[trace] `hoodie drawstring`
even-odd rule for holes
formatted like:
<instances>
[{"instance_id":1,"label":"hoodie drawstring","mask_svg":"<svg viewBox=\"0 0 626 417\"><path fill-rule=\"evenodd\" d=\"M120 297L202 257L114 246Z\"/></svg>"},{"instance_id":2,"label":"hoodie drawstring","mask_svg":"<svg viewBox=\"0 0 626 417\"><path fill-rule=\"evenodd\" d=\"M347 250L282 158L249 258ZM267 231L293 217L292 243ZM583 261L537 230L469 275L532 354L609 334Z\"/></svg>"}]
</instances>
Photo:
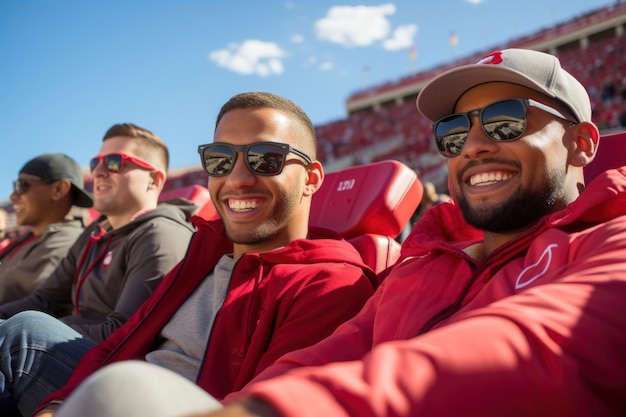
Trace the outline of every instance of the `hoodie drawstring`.
<instances>
[{"instance_id":1,"label":"hoodie drawstring","mask_svg":"<svg viewBox=\"0 0 626 417\"><path fill-rule=\"evenodd\" d=\"M109 235L105 246L103 250L93 262L87 268L80 278L78 276L86 259L87 254L91 245L100 238L102 234L98 236L91 236L83 252L74 277L74 281L75 293L74 292L75 301L74 312L77 317L79 314L79 294L82 286L90 272L100 263L106 254L112 240L112 235Z\"/></svg>"}]
</instances>

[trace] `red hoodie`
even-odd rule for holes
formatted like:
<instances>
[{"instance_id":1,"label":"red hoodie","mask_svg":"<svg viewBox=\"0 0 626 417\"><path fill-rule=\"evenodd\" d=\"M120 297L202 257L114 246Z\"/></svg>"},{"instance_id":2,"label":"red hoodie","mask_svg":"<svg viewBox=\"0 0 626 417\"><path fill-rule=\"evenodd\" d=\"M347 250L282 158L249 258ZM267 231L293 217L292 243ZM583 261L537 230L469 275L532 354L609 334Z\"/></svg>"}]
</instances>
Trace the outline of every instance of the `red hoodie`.
<instances>
[{"instance_id":1,"label":"red hoodie","mask_svg":"<svg viewBox=\"0 0 626 417\"><path fill-rule=\"evenodd\" d=\"M403 262L397 264L361 312L327 339L313 346L284 356L243 390L273 405L282 416L467 416L604 416L623 415L626 404L626 168L609 171L592 182L579 198L564 210L545 217L537 224L478 263L461 250L482 238L478 231L468 227L454 203L441 203L414 229L403 249Z\"/></svg>"},{"instance_id":2,"label":"red hoodie","mask_svg":"<svg viewBox=\"0 0 626 417\"><path fill-rule=\"evenodd\" d=\"M285 353L313 344L327 336L339 325L355 315L374 291L375 274L364 264L355 248L333 232L322 229L310 229L311 239L295 240L286 246L269 252L244 254L237 262L234 268L226 298L216 318L198 377L198 385L217 398L240 389L256 375ZM153 294L127 322L102 343L92 348L84 355L67 384L42 402L40 407L51 401L66 398L80 382L105 364L131 359L144 359L147 352L151 351L163 327L178 309L212 270L222 256L232 251L232 244L225 238L222 221L207 221L195 216L193 222L197 228L185 257L164 279Z\"/></svg>"}]
</instances>

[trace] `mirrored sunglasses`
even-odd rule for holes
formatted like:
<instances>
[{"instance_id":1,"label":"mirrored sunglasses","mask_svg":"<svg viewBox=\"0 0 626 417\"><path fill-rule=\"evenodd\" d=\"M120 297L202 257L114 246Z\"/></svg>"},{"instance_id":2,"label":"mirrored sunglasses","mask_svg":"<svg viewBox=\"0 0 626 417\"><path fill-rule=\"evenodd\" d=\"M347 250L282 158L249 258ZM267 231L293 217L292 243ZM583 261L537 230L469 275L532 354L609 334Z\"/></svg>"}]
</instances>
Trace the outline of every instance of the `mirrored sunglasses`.
<instances>
[{"instance_id":1,"label":"mirrored sunglasses","mask_svg":"<svg viewBox=\"0 0 626 417\"><path fill-rule=\"evenodd\" d=\"M225 143L215 143L198 146L198 151L200 155L202 166L209 176L225 176L231 172L237 160L238 152L242 152L244 156L244 160L248 169L255 174L263 176L270 176L279 175L283 170L288 153L293 153L300 157L305 161L307 166L312 163L312 159L304 153L286 143L272 142L257 142L245 145L236 145Z\"/></svg>"},{"instance_id":2,"label":"mirrored sunglasses","mask_svg":"<svg viewBox=\"0 0 626 417\"><path fill-rule=\"evenodd\" d=\"M151 164L141 159L137 158L121 153L112 153L105 155L100 155L93 157L90 161L90 172L93 172L102 160L104 162L104 166L109 172L116 173L120 172L127 161L141 168L152 170L158 169Z\"/></svg>"},{"instance_id":3,"label":"mirrored sunglasses","mask_svg":"<svg viewBox=\"0 0 626 417\"><path fill-rule=\"evenodd\" d=\"M524 134L527 122L527 111L530 106L534 107L574 124L578 123L568 119L567 117L557 110L544 104L531 99L515 98L496 102L482 108L463 113L457 113L446 116L433 124L433 129L438 150L444 157L451 158L460 154L468 136L471 125L471 117L478 115L479 121L483 131L491 140L498 142L507 142L517 140Z\"/></svg>"}]
</instances>

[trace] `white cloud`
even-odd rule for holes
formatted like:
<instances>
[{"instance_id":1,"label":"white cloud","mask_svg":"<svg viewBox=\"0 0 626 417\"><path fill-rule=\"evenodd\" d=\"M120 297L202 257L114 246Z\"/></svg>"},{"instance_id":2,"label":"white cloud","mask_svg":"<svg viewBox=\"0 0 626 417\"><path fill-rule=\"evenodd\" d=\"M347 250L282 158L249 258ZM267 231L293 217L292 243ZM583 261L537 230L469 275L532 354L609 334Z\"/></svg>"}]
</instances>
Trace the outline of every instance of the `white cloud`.
<instances>
[{"instance_id":1,"label":"white cloud","mask_svg":"<svg viewBox=\"0 0 626 417\"><path fill-rule=\"evenodd\" d=\"M487 1L485 0L465 0L466 2L471 4L474 5L479 5Z\"/></svg>"},{"instance_id":2,"label":"white cloud","mask_svg":"<svg viewBox=\"0 0 626 417\"><path fill-rule=\"evenodd\" d=\"M387 50L393 51L401 49L410 47L414 42L414 37L417 32L418 26L413 24L402 26L395 29L391 38L386 39L383 43L383 47Z\"/></svg>"},{"instance_id":3,"label":"white cloud","mask_svg":"<svg viewBox=\"0 0 626 417\"><path fill-rule=\"evenodd\" d=\"M319 66L319 69L322 71L329 71L333 69L334 69L334 63L329 61L324 61L326 62L322 62Z\"/></svg>"},{"instance_id":4,"label":"white cloud","mask_svg":"<svg viewBox=\"0 0 626 417\"><path fill-rule=\"evenodd\" d=\"M227 49L222 49L214 51L209 54L209 59L215 62L220 66L241 74L248 75L255 74L264 77L281 74L284 72L282 60L287 54L276 43L257 40L247 40L240 44L230 44Z\"/></svg>"},{"instance_id":5,"label":"white cloud","mask_svg":"<svg viewBox=\"0 0 626 417\"><path fill-rule=\"evenodd\" d=\"M320 40L324 40L349 47L357 46L361 47L368 46L377 41L385 39L389 34L391 30L391 25L386 16L394 14L396 9L394 4L389 3L378 6L334 6L329 9L326 16L315 23L316 34Z\"/></svg>"},{"instance_id":6,"label":"white cloud","mask_svg":"<svg viewBox=\"0 0 626 417\"><path fill-rule=\"evenodd\" d=\"M294 43L303 43L305 40L304 36L303 36L299 34L295 34L291 36L291 42Z\"/></svg>"}]
</instances>

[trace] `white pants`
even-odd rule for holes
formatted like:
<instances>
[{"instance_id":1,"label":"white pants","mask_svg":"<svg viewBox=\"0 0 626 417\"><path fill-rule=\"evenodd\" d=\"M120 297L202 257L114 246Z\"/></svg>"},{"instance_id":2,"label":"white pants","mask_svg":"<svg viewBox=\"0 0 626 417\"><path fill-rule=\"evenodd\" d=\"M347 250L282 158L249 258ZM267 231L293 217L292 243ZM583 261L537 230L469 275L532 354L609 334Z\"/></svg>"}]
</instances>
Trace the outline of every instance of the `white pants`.
<instances>
[{"instance_id":1,"label":"white pants","mask_svg":"<svg viewBox=\"0 0 626 417\"><path fill-rule=\"evenodd\" d=\"M124 361L107 366L87 378L66 400L55 415L55 417L83 417L87 416L110 417L130 416L137 417L176 417L215 410L222 408L221 404L206 392L187 379L165 368L140 361Z\"/></svg>"}]
</instances>

